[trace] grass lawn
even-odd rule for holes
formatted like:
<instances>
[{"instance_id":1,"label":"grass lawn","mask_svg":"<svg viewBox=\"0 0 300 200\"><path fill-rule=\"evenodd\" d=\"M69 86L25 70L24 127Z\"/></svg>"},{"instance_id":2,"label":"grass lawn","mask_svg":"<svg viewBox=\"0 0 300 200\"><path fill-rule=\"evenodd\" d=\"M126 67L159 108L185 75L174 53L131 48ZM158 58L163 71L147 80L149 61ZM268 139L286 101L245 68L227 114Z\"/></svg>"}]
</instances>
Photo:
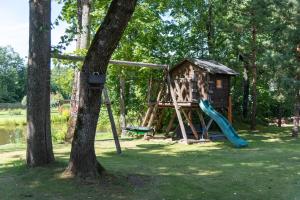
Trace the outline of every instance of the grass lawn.
<instances>
[{"instance_id":1,"label":"grass lawn","mask_svg":"<svg viewBox=\"0 0 300 200\"><path fill-rule=\"evenodd\" d=\"M70 149L70 145L54 144L56 162L48 167L41 167L29 170L25 165L25 145L20 144L16 145L11 144L0 146L0 200L23 199L53 199L57 200L64 199L165 199L175 200L180 199L196 199L215 200L224 199L228 200L235 199L241 200L284 199L289 200L300 199L300 147L299 140L290 138L290 128L284 128L268 127L254 133L241 130L240 134L248 140L250 144L249 148L239 149L234 148L227 142L187 145L159 140L144 141L140 139L134 140L122 140L123 155L119 156L115 153L113 141L107 140L103 137L99 137L95 145L99 160L107 170L109 175L101 180L99 184L92 184L82 183L77 180L64 177L62 173L67 163Z\"/></svg>"}]
</instances>

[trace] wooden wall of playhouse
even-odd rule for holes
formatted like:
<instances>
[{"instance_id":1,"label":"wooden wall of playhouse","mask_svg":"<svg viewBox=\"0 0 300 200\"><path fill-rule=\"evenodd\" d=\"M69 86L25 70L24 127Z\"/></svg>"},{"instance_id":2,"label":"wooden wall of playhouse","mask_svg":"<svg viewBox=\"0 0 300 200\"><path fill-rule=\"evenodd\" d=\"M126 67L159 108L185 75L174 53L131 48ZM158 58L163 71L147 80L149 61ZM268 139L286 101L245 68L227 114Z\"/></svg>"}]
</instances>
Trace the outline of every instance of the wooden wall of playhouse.
<instances>
[{"instance_id":1,"label":"wooden wall of playhouse","mask_svg":"<svg viewBox=\"0 0 300 200\"><path fill-rule=\"evenodd\" d=\"M227 108L229 103L230 85L230 76L225 74L212 74L201 68L187 61L171 69L170 74L176 94L176 98L178 103L194 103L199 102L199 99L209 99L212 104L215 108Z\"/></svg>"}]
</instances>

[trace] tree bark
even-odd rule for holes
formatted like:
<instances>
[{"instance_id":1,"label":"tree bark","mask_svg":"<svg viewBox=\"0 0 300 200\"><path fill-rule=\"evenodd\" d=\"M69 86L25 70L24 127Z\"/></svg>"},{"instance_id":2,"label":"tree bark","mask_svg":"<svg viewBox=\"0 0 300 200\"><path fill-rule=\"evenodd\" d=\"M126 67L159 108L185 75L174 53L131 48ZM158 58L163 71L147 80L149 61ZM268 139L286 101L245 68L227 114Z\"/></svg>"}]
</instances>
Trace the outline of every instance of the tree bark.
<instances>
[{"instance_id":1,"label":"tree bark","mask_svg":"<svg viewBox=\"0 0 300 200\"><path fill-rule=\"evenodd\" d=\"M88 48L90 41L90 18L91 6L92 0L81 0L82 8L82 26L80 39L81 39L80 43L80 47L81 49L85 49Z\"/></svg>"},{"instance_id":2,"label":"tree bark","mask_svg":"<svg viewBox=\"0 0 300 200\"><path fill-rule=\"evenodd\" d=\"M95 35L84 61L80 78L80 98L78 112L78 116L73 139L71 153L68 167L65 171L76 177L94 179L98 177L105 170L97 160L95 153L94 145L96 128L98 120L101 103L102 88L96 90L89 87L88 80L89 75L95 72L99 73L101 75L105 75L109 61L113 52L117 46L126 27L134 11L136 0L113 0L110 6L107 14L103 22Z\"/></svg>"},{"instance_id":3,"label":"tree bark","mask_svg":"<svg viewBox=\"0 0 300 200\"><path fill-rule=\"evenodd\" d=\"M29 3L30 10L29 35L29 52L28 61L27 104L27 153L26 157L28 166L32 167L44 165L54 161L51 136L50 111L50 66L51 32L51 0L30 0Z\"/></svg>"},{"instance_id":4,"label":"tree bark","mask_svg":"<svg viewBox=\"0 0 300 200\"><path fill-rule=\"evenodd\" d=\"M278 127L282 127L282 108L280 104L279 104L277 108L278 108L278 118L277 116L278 120L277 125Z\"/></svg>"},{"instance_id":5,"label":"tree bark","mask_svg":"<svg viewBox=\"0 0 300 200\"><path fill-rule=\"evenodd\" d=\"M257 29L255 21L255 13L254 11L251 13L253 18L252 27L252 56L251 54L252 60L252 100L252 104L251 123L251 127L250 125L251 130L255 130L256 128L256 121L257 103L257 81L257 75L256 56L256 45Z\"/></svg>"},{"instance_id":6,"label":"tree bark","mask_svg":"<svg viewBox=\"0 0 300 200\"><path fill-rule=\"evenodd\" d=\"M300 112L300 97L298 97L295 102L294 109L294 116L293 121L292 136L294 137L298 137L300 129L299 131Z\"/></svg>"},{"instance_id":7,"label":"tree bark","mask_svg":"<svg viewBox=\"0 0 300 200\"><path fill-rule=\"evenodd\" d=\"M80 49L81 36L82 26L82 0L77 0L77 24L78 22L77 27L76 42L76 49Z\"/></svg>"},{"instance_id":8,"label":"tree bark","mask_svg":"<svg viewBox=\"0 0 300 200\"><path fill-rule=\"evenodd\" d=\"M77 37L76 46L77 50L82 49L87 49L89 45L90 39L90 18L91 4L92 0L77 0L77 17L78 21L77 32ZM80 71L76 68L74 71L74 79L72 88L71 101L70 117L68 123L68 128L67 133L65 139L65 141L70 142L72 141L74 134L77 118L79 99L80 93L79 95L80 75Z\"/></svg>"},{"instance_id":9,"label":"tree bark","mask_svg":"<svg viewBox=\"0 0 300 200\"><path fill-rule=\"evenodd\" d=\"M208 19L206 25L207 37L207 41L208 49L210 57L214 58L214 35L213 18L213 5L211 1L207 1L208 5Z\"/></svg>"},{"instance_id":10,"label":"tree bark","mask_svg":"<svg viewBox=\"0 0 300 200\"><path fill-rule=\"evenodd\" d=\"M243 95L242 112L244 120L246 120L248 116L249 97L250 82L249 79L249 64L248 60L245 60L248 58L244 58L243 62L244 62L243 79Z\"/></svg>"}]
</instances>

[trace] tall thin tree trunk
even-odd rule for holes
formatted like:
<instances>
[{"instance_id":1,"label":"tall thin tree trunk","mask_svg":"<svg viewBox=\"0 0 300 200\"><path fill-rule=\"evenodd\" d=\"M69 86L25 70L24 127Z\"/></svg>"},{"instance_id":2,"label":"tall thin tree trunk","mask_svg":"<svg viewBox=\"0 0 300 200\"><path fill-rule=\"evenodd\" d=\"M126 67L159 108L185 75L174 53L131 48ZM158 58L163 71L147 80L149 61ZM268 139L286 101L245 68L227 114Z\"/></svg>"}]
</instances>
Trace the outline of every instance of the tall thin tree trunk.
<instances>
[{"instance_id":1,"label":"tall thin tree trunk","mask_svg":"<svg viewBox=\"0 0 300 200\"><path fill-rule=\"evenodd\" d=\"M300 129L299 131L300 112L300 100L298 103L297 100L294 106L294 116L293 121L292 136L294 137L298 137Z\"/></svg>"},{"instance_id":2,"label":"tall thin tree trunk","mask_svg":"<svg viewBox=\"0 0 300 200\"><path fill-rule=\"evenodd\" d=\"M213 6L211 1L210 0L206 3L208 3L208 19L206 24L207 38L208 49L210 57L214 57L214 35L213 18Z\"/></svg>"},{"instance_id":3,"label":"tall thin tree trunk","mask_svg":"<svg viewBox=\"0 0 300 200\"><path fill-rule=\"evenodd\" d=\"M90 21L91 1L93 0L77 0L77 16L78 22L77 39L76 46L77 50L82 49L87 49L89 45L90 39ZM74 79L72 88L71 101L70 117L68 123L68 128L67 133L65 139L67 142L71 142L73 138L74 134L77 117L79 103L79 99L80 93L79 94L80 76L80 71L76 68L74 71Z\"/></svg>"},{"instance_id":4,"label":"tall thin tree trunk","mask_svg":"<svg viewBox=\"0 0 300 200\"><path fill-rule=\"evenodd\" d=\"M76 49L80 49L81 48L80 45L81 39L82 23L82 0L77 0L77 24L78 22L77 27L76 42Z\"/></svg>"},{"instance_id":5,"label":"tall thin tree trunk","mask_svg":"<svg viewBox=\"0 0 300 200\"><path fill-rule=\"evenodd\" d=\"M30 0L29 3L30 11L29 34L29 45L28 68L28 74L27 107L27 153L26 157L28 166L32 167L39 166L50 163L54 161L54 156L52 146L51 135L50 112L50 66L51 26L51 0Z\"/></svg>"},{"instance_id":6,"label":"tall thin tree trunk","mask_svg":"<svg viewBox=\"0 0 300 200\"><path fill-rule=\"evenodd\" d=\"M121 133L122 137L126 136L126 129L125 131L126 125L126 119L125 96L125 80L122 74L120 77L120 120L121 128L122 132Z\"/></svg>"},{"instance_id":7,"label":"tall thin tree trunk","mask_svg":"<svg viewBox=\"0 0 300 200\"><path fill-rule=\"evenodd\" d=\"M243 119L246 120L248 116L249 97L250 82L249 79L249 64L248 60L245 60L248 58L244 58L244 63L243 78L243 98L242 109Z\"/></svg>"},{"instance_id":8,"label":"tall thin tree trunk","mask_svg":"<svg viewBox=\"0 0 300 200\"><path fill-rule=\"evenodd\" d=\"M81 34L80 40L81 38L80 47L82 49L87 49L89 45L90 41L90 20L91 4L92 0L81 0L82 2L82 25Z\"/></svg>"},{"instance_id":9,"label":"tall thin tree trunk","mask_svg":"<svg viewBox=\"0 0 300 200\"><path fill-rule=\"evenodd\" d=\"M282 126L282 106L279 104L277 108L278 108L278 121L277 126L280 127Z\"/></svg>"},{"instance_id":10,"label":"tall thin tree trunk","mask_svg":"<svg viewBox=\"0 0 300 200\"><path fill-rule=\"evenodd\" d=\"M256 56L256 45L257 29L255 19L255 13L253 10L252 15L253 19L252 26L252 56L251 54L252 62L252 101L253 101L252 104L251 123L251 127L250 125L251 130L255 130L256 128L256 121L257 103L257 75Z\"/></svg>"},{"instance_id":11,"label":"tall thin tree trunk","mask_svg":"<svg viewBox=\"0 0 300 200\"><path fill-rule=\"evenodd\" d=\"M126 27L133 13L136 4L136 0L113 0L110 6L107 14L103 22L97 32L92 42L85 59L82 69L82 74L80 78L80 99L78 111L78 116L73 139L71 153L68 167L65 171L75 176L82 178L89 178L94 179L98 177L104 169L97 160L94 147L96 127L98 121L101 102L102 89L93 89L89 86L88 81L89 75L95 72L99 73L101 75L105 75L109 61L113 52L117 46Z\"/></svg>"}]
</instances>

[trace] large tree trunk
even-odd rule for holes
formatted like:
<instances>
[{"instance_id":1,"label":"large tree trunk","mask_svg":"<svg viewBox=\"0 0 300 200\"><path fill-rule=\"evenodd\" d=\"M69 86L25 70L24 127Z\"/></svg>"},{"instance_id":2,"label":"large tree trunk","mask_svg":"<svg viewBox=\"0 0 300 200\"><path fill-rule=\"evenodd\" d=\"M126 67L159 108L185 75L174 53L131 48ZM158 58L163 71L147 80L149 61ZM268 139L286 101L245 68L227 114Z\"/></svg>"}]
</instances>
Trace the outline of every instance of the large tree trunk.
<instances>
[{"instance_id":1,"label":"large tree trunk","mask_svg":"<svg viewBox=\"0 0 300 200\"><path fill-rule=\"evenodd\" d=\"M110 6L107 14L103 22L97 32L91 44L84 62L80 78L80 98L78 112L78 116L73 139L71 153L68 167L66 171L75 176L82 178L89 178L94 179L98 177L104 169L96 159L94 145L96 128L98 120L101 103L100 98L101 100L102 89L97 90L89 88L88 79L89 75L96 71L101 75L105 75L110 58L118 43L132 15L136 4L136 0L113 0Z\"/></svg>"},{"instance_id":2,"label":"large tree trunk","mask_svg":"<svg viewBox=\"0 0 300 200\"><path fill-rule=\"evenodd\" d=\"M28 129L27 138L27 165L31 167L39 166L53 162L54 160L51 137L50 110L50 66L51 26L51 0L29 0L30 13L29 36L28 76L27 105L27 131Z\"/></svg>"},{"instance_id":3,"label":"large tree trunk","mask_svg":"<svg viewBox=\"0 0 300 200\"><path fill-rule=\"evenodd\" d=\"M255 130L256 128L256 121L257 103L257 87L256 89L257 81L257 75L256 56L256 44L257 30L255 22L255 14L253 10L252 15L253 19L252 26L252 56L251 54L252 60L252 82L252 104L251 123L251 127L250 125L251 130Z\"/></svg>"},{"instance_id":4,"label":"large tree trunk","mask_svg":"<svg viewBox=\"0 0 300 200\"><path fill-rule=\"evenodd\" d=\"M77 29L77 37L76 46L77 50L82 49L87 49L89 45L90 39L90 21L91 1L93 0L77 0L77 18L78 22ZM79 94L80 76L80 71L76 68L74 71L74 79L72 88L71 101L70 117L68 123L68 128L67 133L65 139L67 142L71 142L73 138L77 119L78 108L79 104L79 100L80 92Z\"/></svg>"}]
</instances>

